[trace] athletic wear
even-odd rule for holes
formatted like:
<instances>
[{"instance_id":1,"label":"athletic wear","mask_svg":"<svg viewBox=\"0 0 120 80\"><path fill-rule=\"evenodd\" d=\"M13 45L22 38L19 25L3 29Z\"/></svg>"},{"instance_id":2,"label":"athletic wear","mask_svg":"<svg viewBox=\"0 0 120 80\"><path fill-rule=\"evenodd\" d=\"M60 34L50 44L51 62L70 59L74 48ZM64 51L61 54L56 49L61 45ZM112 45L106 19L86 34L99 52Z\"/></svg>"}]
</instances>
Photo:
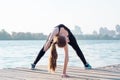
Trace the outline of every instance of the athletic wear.
<instances>
[{"instance_id":1,"label":"athletic wear","mask_svg":"<svg viewBox=\"0 0 120 80\"><path fill-rule=\"evenodd\" d=\"M85 66L85 70L86 68L87 70L92 68L92 66L91 65L87 63Z\"/></svg>"},{"instance_id":2,"label":"athletic wear","mask_svg":"<svg viewBox=\"0 0 120 80\"><path fill-rule=\"evenodd\" d=\"M40 60L43 55L44 55L45 51L42 50L44 50L44 46L40 51L36 59L33 64L35 64L36 65L39 60Z\"/></svg>"},{"instance_id":3,"label":"athletic wear","mask_svg":"<svg viewBox=\"0 0 120 80\"><path fill-rule=\"evenodd\" d=\"M72 33L67 27L62 24L59 25L55 27L59 28L59 30L58 35L59 33L61 28L64 28L68 33L69 43L68 43L71 47L72 45L72 47L76 52L79 57L82 61L85 67L86 67L90 66L89 67L91 66L87 64L89 63L87 63L81 50L78 45L76 40ZM44 47L40 50L40 51L36 59L33 64L36 65L39 60L40 60L43 55L44 55L45 51L43 51ZM35 69L35 66L34 67Z\"/></svg>"},{"instance_id":4,"label":"athletic wear","mask_svg":"<svg viewBox=\"0 0 120 80\"><path fill-rule=\"evenodd\" d=\"M35 64L31 64L31 69L34 70L35 68Z\"/></svg>"}]
</instances>

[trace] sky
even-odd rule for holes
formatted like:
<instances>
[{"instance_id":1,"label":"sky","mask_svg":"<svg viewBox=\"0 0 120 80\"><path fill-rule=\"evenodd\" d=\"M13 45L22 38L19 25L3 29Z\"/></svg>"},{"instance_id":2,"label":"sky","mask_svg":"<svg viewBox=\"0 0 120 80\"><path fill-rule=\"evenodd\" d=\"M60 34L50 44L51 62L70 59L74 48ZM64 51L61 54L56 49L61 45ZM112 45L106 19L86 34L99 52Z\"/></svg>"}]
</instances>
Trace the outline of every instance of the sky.
<instances>
[{"instance_id":1,"label":"sky","mask_svg":"<svg viewBox=\"0 0 120 80\"><path fill-rule=\"evenodd\" d=\"M118 24L120 24L120 0L0 0L0 30L4 29L8 32L25 32L40 33L49 34L52 29L59 24L64 24L73 31L75 25L80 26L81 29L84 34L89 34L93 32L94 30L97 31L98 31L100 27L106 27L110 30L115 30L115 26Z\"/></svg>"}]
</instances>

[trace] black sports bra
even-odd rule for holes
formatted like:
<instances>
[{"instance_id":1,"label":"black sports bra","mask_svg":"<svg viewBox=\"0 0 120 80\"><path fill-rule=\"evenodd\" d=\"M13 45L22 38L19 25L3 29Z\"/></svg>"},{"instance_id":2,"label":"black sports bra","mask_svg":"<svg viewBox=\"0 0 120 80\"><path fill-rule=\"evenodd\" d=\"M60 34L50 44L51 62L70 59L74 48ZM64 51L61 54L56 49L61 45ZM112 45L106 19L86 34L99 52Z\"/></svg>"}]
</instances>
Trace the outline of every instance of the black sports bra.
<instances>
[{"instance_id":1,"label":"black sports bra","mask_svg":"<svg viewBox=\"0 0 120 80\"><path fill-rule=\"evenodd\" d=\"M68 32L68 37L70 33L70 31L65 25L61 24L57 26L55 26L59 28L59 30L58 35L60 33L60 29L63 28Z\"/></svg>"}]
</instances>

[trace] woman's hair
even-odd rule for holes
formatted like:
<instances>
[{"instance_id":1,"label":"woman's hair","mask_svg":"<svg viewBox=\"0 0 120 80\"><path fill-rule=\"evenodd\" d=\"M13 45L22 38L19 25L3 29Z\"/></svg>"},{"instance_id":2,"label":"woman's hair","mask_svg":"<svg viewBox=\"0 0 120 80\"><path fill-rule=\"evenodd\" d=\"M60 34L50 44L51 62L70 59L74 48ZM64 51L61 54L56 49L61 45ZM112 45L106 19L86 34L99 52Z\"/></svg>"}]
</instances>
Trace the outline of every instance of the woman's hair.
<instances>
[{"instance_id":1,"label":"woman's hair","mask_svg":"<svg viewBox=\"0 0 120 80\"><path fill-rule=\"evenodd\" d=\"M57 60L57 56L58 57L55 44L57 44L59 48L60 46L61 48L65 46L66 44L66 40L64 36L57 35L56 38L57 38L56 42L52 43L51 47L51 51L49 59L49 63L48 68L50 72L53 71L51 72L55 72L56 66L57 68L57 62L56 64Z\"/></svg>"},{"instance_id":2,"label":"woman's hair","mask_svg":"<svg viewBox=\"0 0 120 80\"><path fill-rule=\"evenodd\" d=\"M66 44L66 38L64 36L58 35L57 35L56 39L57 38L56 42L59 48L60 47L64 47Z\"/></svg>"}]
</instances>

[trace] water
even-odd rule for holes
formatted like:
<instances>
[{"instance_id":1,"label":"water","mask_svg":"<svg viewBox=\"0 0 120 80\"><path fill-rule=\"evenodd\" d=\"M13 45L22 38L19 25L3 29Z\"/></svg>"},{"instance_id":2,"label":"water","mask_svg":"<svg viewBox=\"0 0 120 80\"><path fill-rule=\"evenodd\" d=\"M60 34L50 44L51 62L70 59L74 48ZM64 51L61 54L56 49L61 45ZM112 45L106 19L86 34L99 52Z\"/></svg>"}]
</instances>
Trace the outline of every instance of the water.
<instances>
[{"instance_id":1,"label":"water","mask_svg":"<svg viewBox=\"0 0 120 80\"><path fill-rule=\"evenodd\" d=\"M30 65L35 59L39 51L42 47L45 42L44 40L29 40L25 41L25 40L16 41L12 40L14 41L0 41L0 68L6 68L23 67L30 67ZM78 40L78 43L86 59L94 68L96 67L100 67L108 65L119 64L120 58L120 41L118 40ZM73 49L69 46L69 62L68 66L77 66L84 67L84 66L81 61L78 57ZM60 48L57 49L58 55L58 65L63 65L64 59L64 50ZM44 56L41 59L38 63L37 65L47 65L48 63L48 59L50 51L49 49Z\"/></svg>"}]
</instances>

